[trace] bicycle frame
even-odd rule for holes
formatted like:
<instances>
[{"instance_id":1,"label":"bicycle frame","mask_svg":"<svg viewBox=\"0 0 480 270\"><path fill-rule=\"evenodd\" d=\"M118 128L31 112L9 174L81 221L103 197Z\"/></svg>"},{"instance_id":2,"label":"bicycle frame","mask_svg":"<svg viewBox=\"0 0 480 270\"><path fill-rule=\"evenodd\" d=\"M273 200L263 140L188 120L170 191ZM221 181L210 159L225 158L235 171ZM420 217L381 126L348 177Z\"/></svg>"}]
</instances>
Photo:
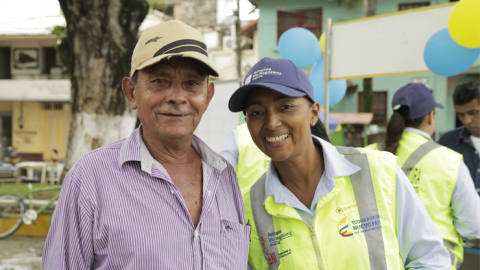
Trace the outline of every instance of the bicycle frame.
<instances>
[{"instance_id":1,"label":"bicycle frame","mask_svg":"<svg viewBox=\"0 0 480 270\"><path fill-rule=\"evenodd\" d=\"M8 213L12 208L11 207L9 208L3 209L5 210L1 213L2 215L0 216L11 218L19 218L24 214L22 213L18 215L9 215L4 213Z\"/></svg>"},{"instance_id":2,"label":"bicycle frame","mask_svg":"<svg viewBox=\"0 0 480 270\"><path fill-rule=\"evenodd\" d=\"M33 189L31 183L28 183L28 192L27 192L29 199L28 209L33 210L34 210L33 206L33 198L32 194L42 192L54 190L60 190L62 185L49 187ZM46 205L37 210L36 209L37 215L39 215L45 211L48 208L56 201L57 201L60 195L60 192L57 194L51 199L49 201Z\"/></svg>"}]
</instances>

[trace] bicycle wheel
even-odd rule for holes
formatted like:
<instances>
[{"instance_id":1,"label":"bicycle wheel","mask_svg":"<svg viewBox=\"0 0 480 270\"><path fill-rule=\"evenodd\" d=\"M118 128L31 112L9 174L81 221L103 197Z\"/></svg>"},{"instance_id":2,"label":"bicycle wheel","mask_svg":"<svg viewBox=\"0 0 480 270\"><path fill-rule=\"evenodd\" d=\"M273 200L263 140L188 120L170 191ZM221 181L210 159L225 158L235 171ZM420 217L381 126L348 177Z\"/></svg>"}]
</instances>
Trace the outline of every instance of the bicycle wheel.
<instances>
[{"instance_id":1,"label":"bicycle wheel","mask_svg":"<svg viewBox=\"0 0 480 270\"><path fill-rule=\"evenodd\" d=\"M14 233L22 224L22 216L25 211L25 206L22 199L16 195L8 194L0 195L0 239L4 238Z\"/></svg>"}]
</instances>

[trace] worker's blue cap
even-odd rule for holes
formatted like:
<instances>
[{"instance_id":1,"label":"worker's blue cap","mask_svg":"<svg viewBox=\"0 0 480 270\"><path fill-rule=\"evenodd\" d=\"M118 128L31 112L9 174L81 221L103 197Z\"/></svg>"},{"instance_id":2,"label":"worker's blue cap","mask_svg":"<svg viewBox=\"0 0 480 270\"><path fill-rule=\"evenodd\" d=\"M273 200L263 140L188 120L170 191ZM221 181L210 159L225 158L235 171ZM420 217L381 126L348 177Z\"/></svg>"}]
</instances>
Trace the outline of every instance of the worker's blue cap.
<instances>
[{"instance_id":1,"label":"worker's blue cap","mask_svg":"<svg viewBox=\"0 0 480 270\"><path fill-rule=\"evenodd\" d=\"M397 91L394 95L392 101L392 107L394 111L398 110L401 106L405 106L409 107L409 115L412 119L416 119L426 115L437 107L444 109L444 106L438 103L436 103L431 92L424 84L415 83L411 83L404 86Z\"/></svg>"},{"instance_id":2,"label":"worker's blue cap","mask_svg":"<svg viewBox=\"0 0 480 270\"><path fill-rule=\"evenodd\" d=\"M304 71L289 60L283 59L274 59L266 57L262 59L256 64L252 68L247 74L244 81L244 86L241 87L234 92L229 101L229 109L233 112L245 111L246 103L246 99L249 93L256 88L262 87L267 88L290 97L299 97L306 96L310 101L314 102L313 88L309 79Z\"/></svg>"}]
</instances>

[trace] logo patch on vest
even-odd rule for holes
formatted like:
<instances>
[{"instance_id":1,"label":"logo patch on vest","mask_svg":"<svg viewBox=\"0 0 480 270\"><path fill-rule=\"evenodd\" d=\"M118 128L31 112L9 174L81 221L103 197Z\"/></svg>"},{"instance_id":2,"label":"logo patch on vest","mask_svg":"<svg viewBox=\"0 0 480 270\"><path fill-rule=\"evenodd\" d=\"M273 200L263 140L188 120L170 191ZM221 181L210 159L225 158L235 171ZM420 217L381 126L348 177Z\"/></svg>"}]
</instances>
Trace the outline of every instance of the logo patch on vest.
<instances>
[{"instance_id":1,"label":"logo patch on vest","mask_svg":"<svg viewBox=\"0 0 480 270\"><path fill-rule=\"evenodd\" d=\"M377 229L381 229L381 221L379 215L374 215L369 217L357 220L354 220L350 222L347 221L347 216L343 217L338 223L337 227L339 234L343 237L348 237L356 234L363 233L368 233Z\"/></svg>"},{"instance_id":2,"label":"logo patch on vest","mask_svg":"<svg viewBox=\"0 0 480 270\"><path fill-rule=\"evenodd\" d=\"M277 252L275 252L277 251L273 252L267 255L268 259L269 265L271 265L275 264L279 262L279 256Z\"/></svg>"},{"instance_id":3,"label":"logo patch on vest","mask_svg":"<svg viewBox=\"0 0 480 270\"><path fill-rule=\"evenodd\" d=\"M349 222L347 222L347 216L346 216L340 220L337 227L338 231L342 237L348 237L353 235L354 234L350 231L349 230Z\"/></svg>"}]
</instances>

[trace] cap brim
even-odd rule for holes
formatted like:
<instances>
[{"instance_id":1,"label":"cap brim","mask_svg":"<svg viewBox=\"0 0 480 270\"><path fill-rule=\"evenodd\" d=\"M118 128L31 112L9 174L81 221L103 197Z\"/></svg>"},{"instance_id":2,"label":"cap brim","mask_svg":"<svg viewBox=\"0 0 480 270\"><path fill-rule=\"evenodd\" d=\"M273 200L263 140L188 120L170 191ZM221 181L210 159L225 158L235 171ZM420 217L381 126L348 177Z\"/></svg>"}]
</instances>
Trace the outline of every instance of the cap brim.
<instances>
[{"instance_id":1,"label":"cap brim","mask_svg":"<svg viewBox=\"0 0 480 270\"><path fill-rule=\"evenodd\" d=\"M246 99L251 91L255 88L262 87L267 88L274 91L290 97L297 97L308 96L305 92L292 88L283 85L271 83L251 83L241 87L234 92L229 101L229 109L233 112L237 112L244 111L246 106Z\"/></svg>"},{"instance_id":2,"label":"cap brim","mask_svg":"<svg viewBox=\"0 0 480 270\"><path fill-rule=\"evenodd\" d=\"M137 67L136 70L141 70L147 67L155 64L166 58L170 58L181 57L191 58L198 61L205 66L206 69L209 75L216 77L218 77L219 76L217 71L211 67L209 63L207 63L200 58L195 55L197 53L176 53L174 54L166 54L160 55L146 61ZM130 75L133 76L133 73Z\"/></svg>"},{"instance_id":3,"label":"cap brim","mask_svg":"<svg viewBox=\"0 0 480 270\"><path fill-rule=\"evenodd\" d=\"M441 104L435 102L435 107L440 107L438 108L444 109L444 106Z\"/></svg>"}]
</instances>

